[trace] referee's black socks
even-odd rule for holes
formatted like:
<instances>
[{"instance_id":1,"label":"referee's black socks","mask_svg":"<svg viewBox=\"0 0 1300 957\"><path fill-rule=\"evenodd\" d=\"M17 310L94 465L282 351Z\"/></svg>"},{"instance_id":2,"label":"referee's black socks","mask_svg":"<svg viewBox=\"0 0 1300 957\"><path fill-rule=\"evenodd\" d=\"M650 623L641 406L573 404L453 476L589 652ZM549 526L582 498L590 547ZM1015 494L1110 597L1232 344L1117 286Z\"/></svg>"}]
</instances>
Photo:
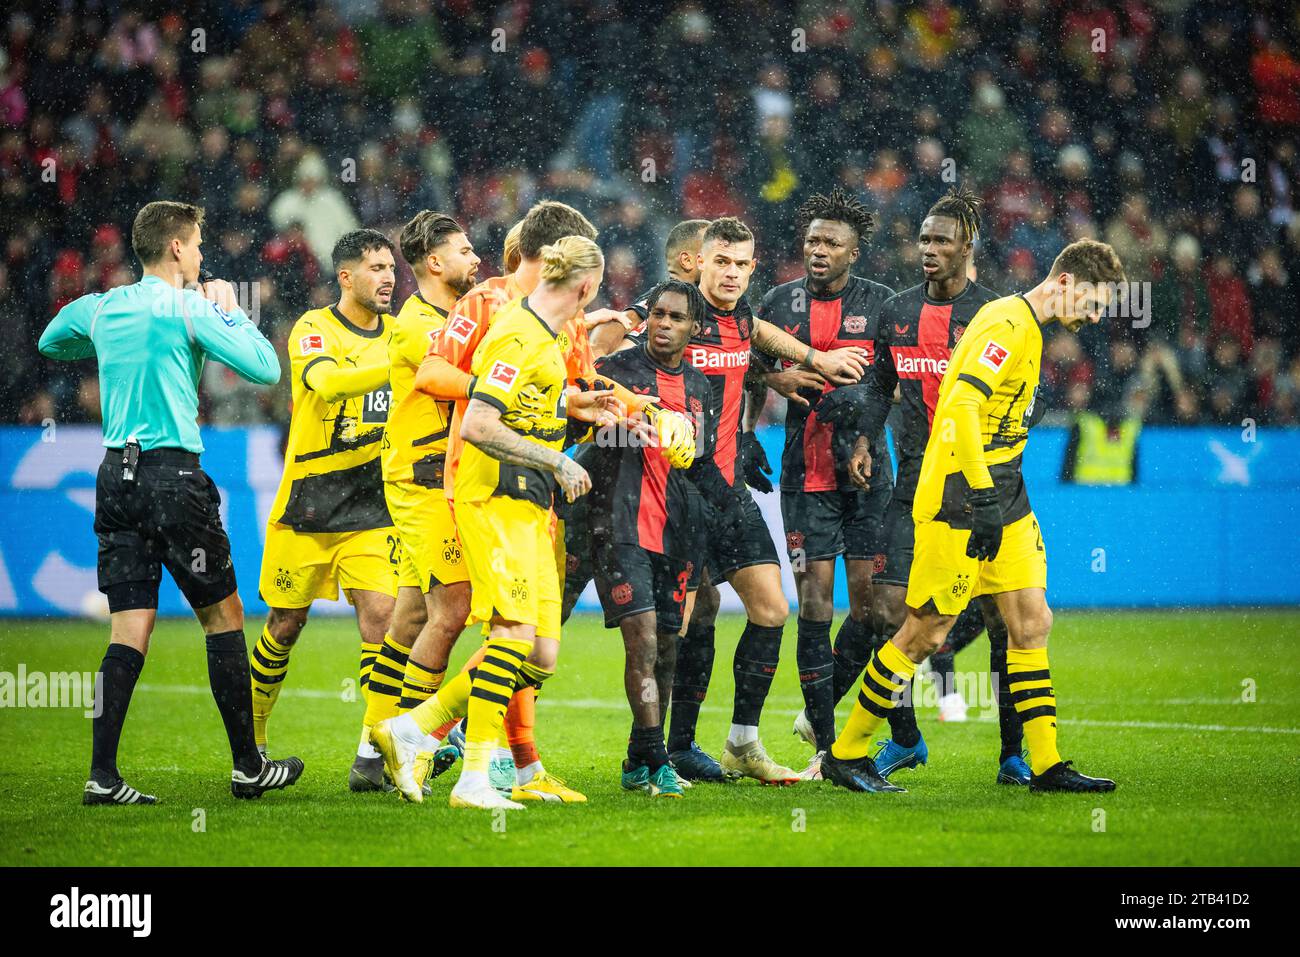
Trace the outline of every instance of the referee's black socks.
<instances>
[{"instance_id":1,"label":"referee's black socks","mask_svg":"<svg viewBox=\"0 0 1300 957\"><path fill-rule=\"evenodd\" d=\"M264 761L257 748L254 737L249 663L244 633L240 630L206 635L208 672L210 687L227 733L235 769L249 775L260 773Z\"/></svg>"},{"instance_id":2,"label":"referee's black socks","mask_svg":"<svg viewBox=\"0 0 1300 957\"><path fill-rule=\"evenodd\" d=\"M104 787L115 783L121 778L116 762L121 733L135 685L142 670L145 658L141 652L125 644L110 643L105 652L99 671L101 677L96 704L98 713L93 717L91 778Z\"/></svg>"},{"instance_id":3,"label":"referee's black socks","mask_svg":"<svg viewBox=\"0 0 1300 957\"><path fill-rule=\"evenodd\" d=\"M797 620L797 635L796 656L800 686L805 705L805 714L813 729L818 751L829 749L835 738L834 708L836 701L834 694L834 675L835 669L830 643L831 621L812 621L799 616Z\"/></svg>"}]
</instances>

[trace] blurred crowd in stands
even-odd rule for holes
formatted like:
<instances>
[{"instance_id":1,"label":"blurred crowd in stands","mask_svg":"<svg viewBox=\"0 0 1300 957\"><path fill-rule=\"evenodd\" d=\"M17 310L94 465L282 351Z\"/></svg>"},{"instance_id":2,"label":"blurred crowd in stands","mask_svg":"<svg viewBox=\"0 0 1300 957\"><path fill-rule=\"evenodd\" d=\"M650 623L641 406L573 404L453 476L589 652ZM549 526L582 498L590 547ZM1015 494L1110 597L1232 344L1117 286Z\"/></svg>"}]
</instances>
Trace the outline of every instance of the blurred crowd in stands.
<instances>
[{"instance_id":1,"label":"blurred crowd in stands","mask_svg":"<svg viewBox=\"0 0 1300 957\"><path fill-rule=\"evenodd\" d=\"M842 185L880 214L855 272L902 289L921 280L915 234L928 206L959 179L984 196L984 229L976 261L980 281L1005 294L1034 284L1066 241L1091 235L1113 244L1139 288L1129 314L1075 336L1057 331L1046 342L1043 396L1055 415L1087 408L1112 417L1138 410L1152 423L1295 424L1300 416L1300 5L1179 0L802 0L679 0L661 5L621 0L478 2L471 0L182 0L175 2L16 3L0 14L0 422L95 421L99 402L93 363L48 364L34 347L45 322L68 300L138 278L128 236L135 210L153 198L183 199L206 207L206 265L244 290L264 331L281 343L298 314L336 298L328 251L341 232L363 223L390 232L423 207L449 211L467 225L488 275L498 270L504 233L537 198L561 199L585 211L600 229L608 267L600 305L623 306L663 274L662 238L677 219L741 215L757 232L759 265L750 296L801 273L794 210L808 194ZM209 363L203 385L205 418L216 425L286 420L289 383L264 391ZM396 302L414 287L403 267Z\"/></svg>"}]
</instances>

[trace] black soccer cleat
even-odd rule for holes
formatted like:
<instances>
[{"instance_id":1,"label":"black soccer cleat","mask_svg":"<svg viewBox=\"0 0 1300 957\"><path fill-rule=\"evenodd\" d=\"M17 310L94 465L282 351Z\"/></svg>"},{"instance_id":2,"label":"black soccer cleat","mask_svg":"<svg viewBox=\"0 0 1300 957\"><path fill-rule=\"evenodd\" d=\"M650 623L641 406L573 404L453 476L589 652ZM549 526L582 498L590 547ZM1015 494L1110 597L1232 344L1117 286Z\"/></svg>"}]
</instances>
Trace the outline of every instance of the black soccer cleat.
<instances>
[{"instance_id":1,"label":"black soccer cleat","mask_svg":"<svg viewBox=\"0 0 1300 957\"><path fill-rule=\"evenodd\" d=\"M891 783L881 775L871 757L865 755L858 759L847 760L835 757L831 748L822 755L821 772L823 779L852 791L873 793L884 792L906 793L906 789Z\"/></svg>"},{"instance_id":2,"label":"black soccer cleat","mask_svg":"<svg viewBox=\"0 0 1300 957\"><path fill-rule=\"evenodd\" d=\"M348 788L353 792L390 792L395 789L386 776L383 757L367 758L358 755L350 768L348 778Z\"/></svg>"},{"instance_id":3,"label":"black soccer cleat","mask_svg":"<svg viewBox=\"0 0 1300 957\"><path fill-rule=\"evenodd\" d=\"M1054 765L1041 774L1032 776L1029 785L1030 792L1071 792L1075 793L1108 792L1116 790L1116 784L1113 780L1087 776L1073 769L1071 761L1063 761Z\"/></svg>"},{"instance_id":4,"label":"black soccer cleat","mask_svg":"<svg viewBox=\"0 0 1300 957\"><path fill-rule=\"evenodd\" d=\"M107 785L103 785L92 778L86 782L82 800L83 806L117 804L125 805L158 803L158 799L152 795L145 794L128 785L120 778Z\"/></svg>"},{"instance_id":5,"label":"black soccer cleat","mask_svg":"<svg viewBox=\"0 0 1300 957\"><path fill-rule=\"evenodd\" d=\"M242 799L258 799L267 791L285 788L295 783L303 773L304 767L303 761L295 756L284 759L264 761L261 771L256 776L248 776L237 770L232 771L231 791L234 797Z\"/></svg>"}]
</instances>

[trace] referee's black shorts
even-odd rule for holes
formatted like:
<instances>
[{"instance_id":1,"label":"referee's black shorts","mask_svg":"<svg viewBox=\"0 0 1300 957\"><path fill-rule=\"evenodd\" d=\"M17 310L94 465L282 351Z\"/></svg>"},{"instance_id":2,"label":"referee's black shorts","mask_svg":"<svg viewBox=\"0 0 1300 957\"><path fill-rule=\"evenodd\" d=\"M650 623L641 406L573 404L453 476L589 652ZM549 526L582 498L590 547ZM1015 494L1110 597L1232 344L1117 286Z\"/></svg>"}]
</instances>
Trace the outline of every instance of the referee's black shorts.
<instances>
[{"instance_id":1,"label":"referee's black shorts","mask_svg":"<svg viewBox=\"0 0 1300 957\"><path fill-rule=\"evenodd\" d=\"M94 529L98 540L98 587L108 598L110 612L157 608L161 569L165 566L190 605L196 609L216 604L236 591L236 582L229 541L219 519L220 496L213 480L200 468L198 454L178 449L155 449L141 452L133 483L122 479L122 450L109 449L97 473Z\"/></svg>"}]
</instances>

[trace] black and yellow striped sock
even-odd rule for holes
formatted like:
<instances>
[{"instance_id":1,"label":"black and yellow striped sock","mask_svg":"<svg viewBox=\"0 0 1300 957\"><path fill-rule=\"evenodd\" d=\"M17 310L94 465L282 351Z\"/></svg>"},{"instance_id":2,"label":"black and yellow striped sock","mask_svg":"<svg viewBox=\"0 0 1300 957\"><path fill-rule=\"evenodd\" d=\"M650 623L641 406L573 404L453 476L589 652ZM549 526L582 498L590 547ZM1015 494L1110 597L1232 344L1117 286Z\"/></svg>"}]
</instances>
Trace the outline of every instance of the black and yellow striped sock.
<instances>
[{"instance_id":1,"label":"black and yellow striped sock","mask_svg":"<svg viewBox=\"0 0 1300 957\"><path fill-rule=\"evenodd\" d=\"M1012 701L1023 725L1023 732L1029 749L1031 770L1035 774L1041 774L1061 761L1057 746L1057 725L1055 699L1050 676L1046 647L1025 650L1007 649L1007 679Z\"/></svg>"},{"instance_id":2,"label":"black and yellow striped sock","mask_svg":"<svg viewBox=\"0 0 1300 957\"><path fill-rule=\"evenodd\" d=\"M399 714L410 711L435 694L441 686L446 673L445 669L436 671L427 668L420 664L412 657L408 657L405 669L401 695L398 705Z\"/></svg>"},{"instance_id":3,"label":"black and yellow striped sock","mask_svg":"<svg viewBox=\"0 0 1300 957\"><path fill-rule=\"evenodd\" d=\"M385 634L381 648L373 663L369 677L364 724L371 727L397 715L402 692L409 651L396 643L389 634Z\"/></svg>"},{"instance_id":4,"label":"black and yellow striped sock","mask_svg":"<svg viewBox=\"0 0 1300 957\"><path fill-rule=\"evenodd\" d=\"M493 637L488 640L485 657L472 671L472 682L467 711L466 740L463 771L487 773L492 752L497 745L502 731L505 713L515 688L520 666L525 660L531 647L529 642L519 640Z\"/></svg>"},{"instance_id":5,"label":"black and yellow striped sock","mask_svg":"<svg viewBox=\"0 0 1300 957\"><path fill-rule=\"evenodd\" d=\"M271 634L268 628L264 626L262 633L254 647L249 664L250 668L254 735L256 744L261 748L267 745L267 722L274 707L287 673L288 660L293 646L280 644Z\"/></svg>"},{"instance_id":6,"label":"black and yellow striped sock","mask_svg":"<svg viewBox=\"0 0 1300 957\"><path fill-rule=\"evenodd\" d=\"M873 736L902 697L915 673L916 665L891 641L884 644L875 651L864 670L856 702L843 730L832 746L833 757L850 760L860 758L868 753Z\"/></svg>"},{"instance_id":7,"label":"black and yellow striped sock","mask_svg":"<svg viewBox=\"0 0 1300 957\"><path fill-rule=\"evenodd\" d=\"M374 662L383 644L362 641L359 669L359 685L364 701L368 695L368 684Z\"/></svg>"}]
</instances>

